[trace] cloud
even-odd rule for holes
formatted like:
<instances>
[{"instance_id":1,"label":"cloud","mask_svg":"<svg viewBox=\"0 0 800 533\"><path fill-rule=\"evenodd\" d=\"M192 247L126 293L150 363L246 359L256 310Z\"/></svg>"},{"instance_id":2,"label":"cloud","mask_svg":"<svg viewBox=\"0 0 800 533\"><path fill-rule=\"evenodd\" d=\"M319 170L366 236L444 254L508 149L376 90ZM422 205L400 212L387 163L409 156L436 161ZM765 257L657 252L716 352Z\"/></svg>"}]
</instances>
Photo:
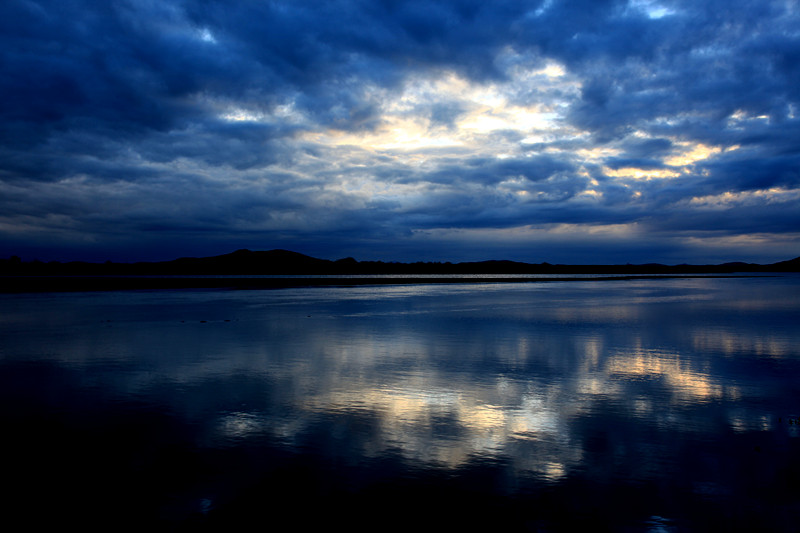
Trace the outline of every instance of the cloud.
<instances>
[{"instance_id":1,"label":"cloud","mask_svg":"<svg viewBox=\"0 0 800 533\"><path fill-rule=\"evenodd\" d=\"M438 251L446 261L472 257L492 242L491 231L514 231L513 259L533 259L522 244L547 241L555 251L553 227L569 223L572 235L596 235L594 229L632 224L639 229L605 241L609 255L631 253L629 260L660 260L645 253L701 253L688 244L712 235L731 246L731 259L778 260L776 248L764 242L783 242L782 255L800 255L793 228L798 197L800 80L800 11L793 2L691 2L679 0L545 0L538 2L291 1L131 0L116 2L9 0L0 4L0 208L0 256L31 250L52 257L125 248L175 251L175 240L191 251L226 252L230 246L257 248L300 246L305 253L375 257L376 250ZM431 249L418 236L431 232L443 240ZM472 253L465 245L464 234L475 239Z\"/></svg>"}]
</instances>

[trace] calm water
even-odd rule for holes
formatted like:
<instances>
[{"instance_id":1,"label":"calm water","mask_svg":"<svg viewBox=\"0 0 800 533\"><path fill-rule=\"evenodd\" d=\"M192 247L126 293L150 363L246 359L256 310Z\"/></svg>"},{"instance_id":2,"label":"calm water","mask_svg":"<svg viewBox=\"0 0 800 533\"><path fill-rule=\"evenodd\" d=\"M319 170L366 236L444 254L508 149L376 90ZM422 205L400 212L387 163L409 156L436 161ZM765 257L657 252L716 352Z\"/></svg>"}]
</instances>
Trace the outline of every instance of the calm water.
<instances>
[{"instance_id":1,"label":"calm water","mask_svg":"<svg viewBox=\"0 0 800 533\"><path fill-rule=\"evenodd\" d=\"M21 517L32 527L48 520L113 531L122 526L200 529L261 528L343 525L350 529L394 530L467 527L513 527L544 531L581 529L594 531L799 530L800 523L800 276L777 277L319 288L264 291L186 291L0 295L0 421L2 425L3 485L14 493L3 500L5 523Z\"/></svg>"}]
</instances>

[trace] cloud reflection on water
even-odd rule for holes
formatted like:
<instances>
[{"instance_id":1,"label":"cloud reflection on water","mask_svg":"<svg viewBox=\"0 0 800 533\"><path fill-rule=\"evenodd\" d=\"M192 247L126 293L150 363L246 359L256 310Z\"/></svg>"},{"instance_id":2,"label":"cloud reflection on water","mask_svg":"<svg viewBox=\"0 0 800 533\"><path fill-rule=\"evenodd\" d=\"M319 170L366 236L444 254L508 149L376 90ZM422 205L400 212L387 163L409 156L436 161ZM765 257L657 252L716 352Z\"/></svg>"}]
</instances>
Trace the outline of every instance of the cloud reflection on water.
<instances>
[{"instance_id":1,"label":"cloud reflection on water","mask_svg":"<svg viewBox=\"0 0 800 533\"><path fill-rule=\"evenodd\" d=\"M797 281L703 279L502 286L444 286L298 290L235 293L191 292L6 297L0 319L4 341L0 364L22 359L52 361L78 380L77 389L119 402L141 401L161 408L199 428L199 447L238 449L273 443L297 453L317 453L334 463L363 465L392 455L421 470L459 472L482 460L505 466L510 488L520 483L561 483L577 475L599 480L660 481L698 447L726 435L783 430L777 418L789 416L798 392L786 372L800 370L800 333L791 327L800 312ZM739 289L740 305L729 305L731 287ZM67 397L63 409L78 409L76 399ZM700 479L696 487L712 486Z\"/></svg>"}]
</instances>

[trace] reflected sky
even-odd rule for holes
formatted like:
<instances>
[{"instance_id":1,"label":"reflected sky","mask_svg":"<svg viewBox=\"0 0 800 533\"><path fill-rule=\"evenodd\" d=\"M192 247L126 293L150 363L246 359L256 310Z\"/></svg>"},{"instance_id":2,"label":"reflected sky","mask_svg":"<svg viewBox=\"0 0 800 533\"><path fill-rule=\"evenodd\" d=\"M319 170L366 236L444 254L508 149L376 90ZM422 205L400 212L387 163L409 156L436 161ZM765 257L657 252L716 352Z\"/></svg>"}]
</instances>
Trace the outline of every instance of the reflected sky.
<instances>
[{"instance_id":1,"label":"reflected sky","mask_svg":"<svg viewBox=\"0 0 800 533\"><path fill-rule=\"evenodd\" d=\"M658 487L658 496L636 521L672 513L677 525L695 524L685 510L709 501L730 506L752 501L753 488L770 495L787 494L781 471L800 471L796 454L800 390L795 378L800 373L800 277L597 281L538 284L440 285L295 289L268 291L192 291L3 295L0 310L0 364L6 427L18 429L13 440L22 450L55 427L68 430L74 446L108 432L108 420L155 416L165 418L155 428L148 424L122 460L148 464L168 434L197 454L203 466L220 452L236 458L236 468L220 468L199 483L182 488L178 516L235 501L243 489L270 477L287 456L315 461L314 472L332 472L362 486L401 479L424 480L433 475L467 477L479 467L493 472L492 494L527 495L558 489L569 499L576 483L601 500L608 487ZM777 525L795 508L791 500L768 500ZM538 525L557 530L550 518Z\"/></svg>"}]
</instances>

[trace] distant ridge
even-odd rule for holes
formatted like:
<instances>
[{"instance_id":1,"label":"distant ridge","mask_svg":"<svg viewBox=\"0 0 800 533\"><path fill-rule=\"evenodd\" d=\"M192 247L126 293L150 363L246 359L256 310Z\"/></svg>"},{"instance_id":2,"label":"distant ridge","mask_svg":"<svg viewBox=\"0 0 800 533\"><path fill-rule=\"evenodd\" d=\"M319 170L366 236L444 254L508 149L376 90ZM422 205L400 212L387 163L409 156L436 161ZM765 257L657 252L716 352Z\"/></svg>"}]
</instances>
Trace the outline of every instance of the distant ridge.
<instances>
[{"instance_id":1,"label":"distant ridge","mask_svg":"<svg viewBox=\"0 0 800 533\"><path fill-rule=\"evenodd\" d=\"M288 250L253 251L241 249L231 253L201 258L185 257L169 261L125 263L54 262L22 261L18 258L0 259L0 275L53 276L207 275L330 275L459 274L673 274L706 273L800 272L800 257L767 265L739 262L732 262L715 265L666 265L654 263L635 265L570 265L543 263L534 264L504 260L453 263L447 262L422 262L406 263L375 261L359 261L350 257L334 261L316 258Z\"/></svg>"}]
</instances>

